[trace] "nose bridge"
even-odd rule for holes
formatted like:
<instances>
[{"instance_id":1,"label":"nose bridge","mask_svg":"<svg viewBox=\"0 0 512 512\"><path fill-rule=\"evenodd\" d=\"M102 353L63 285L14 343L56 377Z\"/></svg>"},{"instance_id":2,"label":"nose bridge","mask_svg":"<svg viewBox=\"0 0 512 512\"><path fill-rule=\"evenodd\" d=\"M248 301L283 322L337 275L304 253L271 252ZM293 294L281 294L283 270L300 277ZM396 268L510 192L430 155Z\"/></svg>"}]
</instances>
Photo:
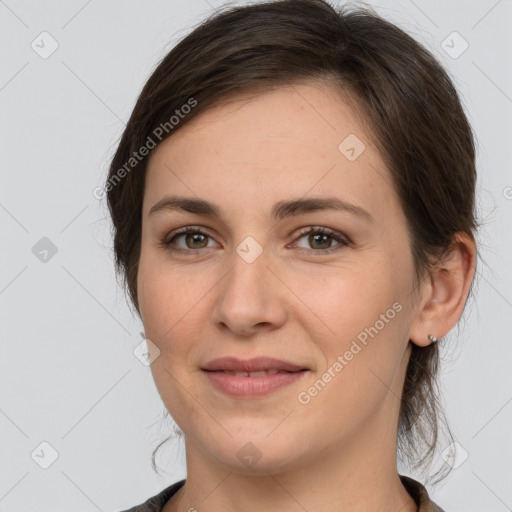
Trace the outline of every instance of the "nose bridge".
<instances>
[{"instance_id":1,"label":"nose bridge","mask_svg":"<svg viewBox=\"0 0 512 512\"><path fill-rule=\"evenodd\" d=\"M214 320L223 323L232 330L241 333L250 333L255 326L262 324L276 326L284 321L285 311L280 296L279 287L275 277L266 265L272 266L269 260L269 254L253 237L246 237L233 251L230 270L221 284L215 307Z\"/></svg>"},{"instance_id":2,"label":"nose bridge","mask_svg":"<svg viewBox=\"0 0 512 512\"><path fill-rule=\"evenodd\" d=\"M231 268L223 291L226 298L230 298L243 302L251 303L253 307L257 307L259 302L263 301L265 292L267 281L268 265L268 252L258 243L251 237L246 237L235 249L232 256L231 264Z\"/></svg>"}]
</instances>

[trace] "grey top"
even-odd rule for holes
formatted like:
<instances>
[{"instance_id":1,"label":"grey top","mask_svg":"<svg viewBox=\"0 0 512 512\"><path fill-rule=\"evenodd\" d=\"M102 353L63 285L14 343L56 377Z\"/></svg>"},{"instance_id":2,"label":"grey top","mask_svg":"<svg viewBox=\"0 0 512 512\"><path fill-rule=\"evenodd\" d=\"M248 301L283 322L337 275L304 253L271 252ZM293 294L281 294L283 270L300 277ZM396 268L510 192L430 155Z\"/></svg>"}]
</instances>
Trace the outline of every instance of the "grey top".
<instances>
[{"instance_id":1,"label":"grey top","mask_svg":"<svg viewBox=\"0 0 512 512\"><path fill-rule=\"evenodd\" d=\"M418 507L418 512L444 512L444 510L431 501L426 488L419 482L407 476L400 475L400 478L405 488L415 501ZM121 512L161 512L167 502L184 484L186 480L181 480L166 488L158 494L152 497L145 502L139 505Z\"/></svg>"}]
</instances>

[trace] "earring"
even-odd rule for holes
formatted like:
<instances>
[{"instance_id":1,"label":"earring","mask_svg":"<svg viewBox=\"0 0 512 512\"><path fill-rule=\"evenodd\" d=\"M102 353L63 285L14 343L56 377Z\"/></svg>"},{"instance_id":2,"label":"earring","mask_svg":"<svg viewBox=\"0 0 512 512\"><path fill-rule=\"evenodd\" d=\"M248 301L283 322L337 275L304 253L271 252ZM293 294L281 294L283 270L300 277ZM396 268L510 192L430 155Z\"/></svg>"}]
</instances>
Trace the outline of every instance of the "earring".
<instances>
[{"instance_id":1,"label":"earring","mask_svg":"<svg viewBox=\"0 0 512 512\"><path fill-rule=\"evenodd\" d=\"M427 336L429 340L433 343L436 343L438 340L434 335L430 334Z\"/></svg>"}]
</instances>

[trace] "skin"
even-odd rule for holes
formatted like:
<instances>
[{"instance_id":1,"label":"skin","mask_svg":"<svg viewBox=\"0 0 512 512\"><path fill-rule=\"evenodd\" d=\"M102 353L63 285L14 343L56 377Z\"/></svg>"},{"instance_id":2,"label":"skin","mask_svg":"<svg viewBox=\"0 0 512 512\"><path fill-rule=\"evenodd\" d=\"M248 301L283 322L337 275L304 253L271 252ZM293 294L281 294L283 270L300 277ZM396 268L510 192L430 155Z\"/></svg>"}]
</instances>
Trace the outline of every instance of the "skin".
<instances>
[{"instance_id":1,"label":"skin","mask_svg":"<svg viewBox=\"0 0 512 512\"><path fill-rule=\"evenodd\" d=\"M474 271L475 246L467 236L458 236L441 269L419 284L415 282L406 221L386 167L347 96L325 83L317 81L280 87L251 98L222 103L193 119L154 150L148 164L143 205L142 237L138 279L139 309L147 337L161 352L150 366L158 391L170 414L186 436L187 484L164 506L164 511L252 512L269 511L417 511L416 505L399 480L395 459L400 398L412 343L428 346L427 334L443 337L457 323L463 309ZM214 389L200 367L212 359L230 355L244 359L264 355L297 363L310 369L301 380L260 398L233 398ZM336 210L314 211L276 221L269 215L275 202L294 198L334 196L369 211L374 221ZM397 302L402 309L374 335L308 404L300 403L297 396L315 383L345 353L363 330L374 325ZM148 212L161 199L169 194L209 200L220 208L222 219L173 210ZM348 134L355 134L367 147L357 159L351 162L337 148ZM177 229L194 225L206 239L183 235L174 239L174 246L189 252L178 254L160 244ZM330 238L301 235L299 228L327 226L349 240L347 246ZM235 250L250 235L264 251L250 264ZM236 454L250 441L261 457L249 468Z\"/></svg>"}]
</instances>

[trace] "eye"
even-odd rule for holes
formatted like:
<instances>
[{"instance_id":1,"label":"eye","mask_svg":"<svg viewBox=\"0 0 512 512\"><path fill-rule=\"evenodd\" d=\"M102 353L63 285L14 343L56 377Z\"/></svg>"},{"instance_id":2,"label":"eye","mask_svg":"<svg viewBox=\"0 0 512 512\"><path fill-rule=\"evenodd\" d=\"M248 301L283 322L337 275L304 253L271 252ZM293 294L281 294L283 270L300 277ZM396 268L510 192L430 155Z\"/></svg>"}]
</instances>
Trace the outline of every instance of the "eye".
<instances>
[{"instance_id":1,"label":"eye","mask_svg":"<svg viewBox=\"0 0 512 512\"><path fill-rule=\"evenodd\" d=\"M324 227L318 227L310 226L312 227L305 228L300 231L301 235L299 240L307 236L306 243L314 249L312 251L323 254L330 253L341 249L341 248L350 245L348 239L339 233ZM337 241L336 245L332 246L332 240ZM302 249L311 251L311 249L302 247Z\"/></svg>"},{"instance_id":2,"label":"eye","mask_svg":"<svg viewBox=\"0 0 512 512\"><path fill-rule=\"evenodd\" d=\"M160 243L163 247L174 252L183 254L192 252L190 251L208 248L208 240L210 236L202 231L198 227L188 226L178 231L171 234L170 238L166 237L167 238ZM185 248L181 247L176 247L176 241L183 237Z\"/></svg>"},{"instance_id":3,"label":"eye","mask_svg":"<svg viewBox=\"0 0 512 512\"><path fill-rule=\"evenodd\" d=\"M208 239L213 240L211 236L206 233L196 226L188 226L171 234L159 243L161 246L175 253L184 254L205 249L212 246L208 244ZM298 247L302 250L324 254L336 251L350 244L349 240L341 234L328 228L312 226L301 230L299 240L308 236L306 243L312 248ZM179 239L183 239L184 247L177 244ZM333 240L338 244L332 245Z\"/></svg>"}]
</instances>

